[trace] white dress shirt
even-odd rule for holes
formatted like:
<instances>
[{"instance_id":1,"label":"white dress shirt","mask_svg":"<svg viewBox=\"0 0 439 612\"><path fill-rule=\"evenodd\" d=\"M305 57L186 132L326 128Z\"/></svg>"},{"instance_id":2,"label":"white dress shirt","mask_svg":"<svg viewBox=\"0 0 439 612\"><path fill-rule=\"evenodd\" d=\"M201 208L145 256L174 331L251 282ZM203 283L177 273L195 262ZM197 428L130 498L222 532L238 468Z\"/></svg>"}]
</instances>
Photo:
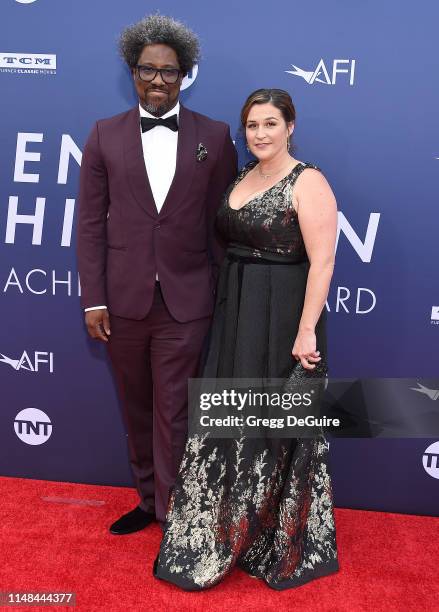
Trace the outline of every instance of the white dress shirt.
<instances>
[{"instance_id":1,"label":"white dress shirt","mask_svg":"<svg viewBox=\"0 0 439 612\"><path fill-rule=\"evenodd\" d=\"M158 126L142 134L142 144L145 163L149 181L157 210L160 212L175 174L178 134L165 126ZM179 116L180 105L178 101L175 107L162 116L163 119L176 114ZM156 118L146 111L139 105L140 115L142 117Z\"/></svg>"},{"instance_id":2,"label":"white dress shirt","mask_svg":"<svg viewBox=\"0 0 439 612\"><path fill-rule=\"evenodd\" d=\"M160 212L172 182L175 173L178 137L178 133L164 126L157 126L144 133L141 132L141 126L139 125L141 136L144 160L147 173L157 211ZM173 108L162 116L163 119L176 114L179 118L180 103L178 102ZM139 103L140 117L156 118L155 116L144 110ZM105 309L106 305L85 308L85 312L98 309ZM155 279L159 280L157 274Z\"/></svg>"}]
</instances>

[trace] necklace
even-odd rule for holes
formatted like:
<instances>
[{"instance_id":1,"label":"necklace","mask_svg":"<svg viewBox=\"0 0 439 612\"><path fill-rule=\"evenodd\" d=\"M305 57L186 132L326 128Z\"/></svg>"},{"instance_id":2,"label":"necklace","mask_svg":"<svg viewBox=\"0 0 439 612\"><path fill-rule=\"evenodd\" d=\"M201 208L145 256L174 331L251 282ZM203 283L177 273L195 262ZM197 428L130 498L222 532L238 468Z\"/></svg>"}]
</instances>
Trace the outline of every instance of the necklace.
<instances>
[{"instance_id":1,"label":"necklace","mask_svg":"<svg viewBox=\"0 0 439 612\"><path fill-rule=\"evenodd\" d=\"M289 166L286 166L275 172L270 174L265 174L261 172L260 166L259 163L257 167L258 169L258 173L261 178L265 180L277 175L278 174L284 171Z\"/></svg>"}]
</instances>

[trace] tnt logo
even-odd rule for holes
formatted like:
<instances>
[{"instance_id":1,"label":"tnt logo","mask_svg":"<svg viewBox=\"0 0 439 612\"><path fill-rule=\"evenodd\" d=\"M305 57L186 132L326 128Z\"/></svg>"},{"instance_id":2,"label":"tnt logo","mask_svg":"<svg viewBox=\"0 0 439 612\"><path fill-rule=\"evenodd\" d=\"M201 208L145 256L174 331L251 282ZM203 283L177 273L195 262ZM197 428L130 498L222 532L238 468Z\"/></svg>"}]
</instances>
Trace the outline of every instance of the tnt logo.
<instances>
[{"instance_id":1,"label":"tnt logo","mask_svg":"<svg viewBox=\"0 0 439 612\"><path fill-rule=\"evenodd\" d=\"M354 85L356 60L342 59L334 59L332 62L332 67L327 68L323 59L320 59L315 69L307 71L293 64L291 66L295 69L285 71L286 73L303 78L308 84L321 83L329 85L336 85L337 75L344 74L349 75L349 85Z\"/></svg>"},{"instance_id":2,"label":"tnt logo","mask_svg":"<svg viewBox=\"0 0 439 612\"><path fill-rule=\"evenodd\" d=\"M190 72L186 75L182 81L181 90L184 90L188 88L193 84L197 77L198 71L198 65L194 65Z\"/></svg>"},{"instance_id":3,"label":"tnt logo","mask_svg":"<svg viewBox=\"0 0 439 612\"><path fill-rule=\"evenodd\" d=\"M439 479L439 441L428 446L423 455L423 466L425 470L428 474L434 478Z\"/></svg>"},{"instance_id":4,"label":"tnt logo","mask_svg":"<svg viewBox=\"0 0 439 612\"><path fill-rule=\"evenodd\" d=\"M16 434L20 439L23 442L30 445L40 445L46 442L50 437L52 433L52 425L49 417L41 410L34 408L26 408L17 414L14 423L14 429Z\"/></svg>"}]
</instances>

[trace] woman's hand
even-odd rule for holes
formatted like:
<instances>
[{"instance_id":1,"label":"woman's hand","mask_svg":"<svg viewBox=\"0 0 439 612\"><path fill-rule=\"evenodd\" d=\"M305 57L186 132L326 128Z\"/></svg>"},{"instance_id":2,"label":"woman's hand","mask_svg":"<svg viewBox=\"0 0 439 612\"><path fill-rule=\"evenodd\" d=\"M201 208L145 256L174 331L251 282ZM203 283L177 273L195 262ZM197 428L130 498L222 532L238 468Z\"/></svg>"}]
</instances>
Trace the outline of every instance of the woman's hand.
<instances>
[{"instance_id":1,"label":"woman's hand","mask_svg":"<svg viewBox=\"0 0 439 612\"><path fill-rule=\"evenodd\" d=\"M299 330L292 351L292 355L296 360L301 362L302 366L307 369L315 369L315 363L321 360L320 351L316 351L316 336L314 331L308 330Z\"/></svg>"}]
</instances>

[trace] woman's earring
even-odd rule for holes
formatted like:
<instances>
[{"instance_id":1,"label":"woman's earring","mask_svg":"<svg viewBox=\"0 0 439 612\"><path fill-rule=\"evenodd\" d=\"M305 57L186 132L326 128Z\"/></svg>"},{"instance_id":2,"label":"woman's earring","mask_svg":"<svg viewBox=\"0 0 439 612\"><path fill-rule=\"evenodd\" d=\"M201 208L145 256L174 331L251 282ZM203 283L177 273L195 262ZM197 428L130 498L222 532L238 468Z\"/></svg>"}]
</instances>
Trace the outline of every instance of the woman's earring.
<instances>
[{"instance_id":1,"label":"woman's earring","mask_svg":"<svg viewBox=\"0 0 439 612\"><path fill-rule=\"evenodd\" d=\"M287 141L287 151L290 151L290 140L288 136Z\"/></svg>"},{"instance_id":2,"label":"woman's earring","mask_svg":"<svg viewBox=\"0 0 439 612\"><path fill-rule=\"evenodd\" d=\"M248 143L246 143L246 149L249 154L250 150L248 146Z\"/></svg>"}]
</instances>

